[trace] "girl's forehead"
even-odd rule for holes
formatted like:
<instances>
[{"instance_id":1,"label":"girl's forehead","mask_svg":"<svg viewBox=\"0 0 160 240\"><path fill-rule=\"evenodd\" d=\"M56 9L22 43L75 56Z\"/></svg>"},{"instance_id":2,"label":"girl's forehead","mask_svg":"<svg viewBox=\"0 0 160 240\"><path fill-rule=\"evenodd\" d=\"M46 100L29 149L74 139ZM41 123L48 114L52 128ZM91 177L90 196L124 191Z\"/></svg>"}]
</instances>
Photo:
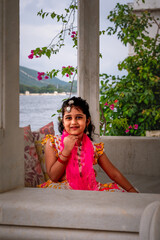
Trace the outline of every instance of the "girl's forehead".
<instances>
[{"instance_id":1,"label":"girl's forehead","mask_svg":"<svg viewBox=\"0 0 160 240\"><path fill-rule=\"evenodd\" d=\"M67 110L67 106L64 110L64 115L67 114L73 114L71 113L77 114L75 113L80 114L85 114L83 112L79 107L71 106L71 108L69 112Z\"/></svg>"}]
</instances>

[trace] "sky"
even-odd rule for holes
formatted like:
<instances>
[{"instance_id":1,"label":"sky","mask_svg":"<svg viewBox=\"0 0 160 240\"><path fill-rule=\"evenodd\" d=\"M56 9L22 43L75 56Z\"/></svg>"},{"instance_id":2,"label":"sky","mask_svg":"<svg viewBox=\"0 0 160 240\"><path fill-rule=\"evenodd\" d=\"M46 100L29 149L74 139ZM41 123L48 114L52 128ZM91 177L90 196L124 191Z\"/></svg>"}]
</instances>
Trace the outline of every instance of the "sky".
<instances>
[{"instance_id":1,"label":"sky","mask_svg":"<svg viewBox=\"0 0 160 240\"><path fill-rule=\"evenodd\" d=\"M26 67L42 72L43 71L45 72L50 71L54 68L59 69L63 66L71 65L75 67L77 66L77 53L76 49L72 47L72 42L69 35L66 39L66 46L61 49L59 53L53 56L49 60L45 55L40 58L29 59L28 56L32 50L38 47L48 46L51 41L59 32L62 25L53 20L49 17L42 19L41 17L37 16L37 12L42 9L47 12L54 12L61 14L64 8L68 7L70 0L20 0L20 65ZM100 37L100 51L104 57L100 62L100 72L110 74L119 74L117 67L117 64L125 58L128 54L128 47L126 47L118 40L116 36L106 36L108 35ZM124 3L132 2L134 0L100 0L100 30L105 29L112 24L107 20L107 16L111 10L113 10L117 2ZM60 75L57 77L65 81L69 79Z\"/></svg>"}]
</instances>

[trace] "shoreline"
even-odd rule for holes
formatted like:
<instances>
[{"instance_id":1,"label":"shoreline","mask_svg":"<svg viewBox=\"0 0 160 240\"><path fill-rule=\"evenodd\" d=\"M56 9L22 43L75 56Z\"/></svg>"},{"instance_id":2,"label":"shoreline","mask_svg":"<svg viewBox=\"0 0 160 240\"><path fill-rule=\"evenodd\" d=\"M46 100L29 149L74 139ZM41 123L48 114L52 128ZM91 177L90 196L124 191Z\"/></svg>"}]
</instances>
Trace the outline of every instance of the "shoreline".
<instances>
[{"instance_id":1,"label":"shoreline","mask_svg":"<svg viewBox=\"0 0 160 240\"><path fill-rule=\"evenodd\" d=\"M57 96L61 95L62 96L70 95L70 93L66 92L68 93L63 92L61 93L26 93L28 94L24 93L19 93L19 95L30 96L40 96L38 95L45 96L50 95Z\"/></svg>"}]
</instances>

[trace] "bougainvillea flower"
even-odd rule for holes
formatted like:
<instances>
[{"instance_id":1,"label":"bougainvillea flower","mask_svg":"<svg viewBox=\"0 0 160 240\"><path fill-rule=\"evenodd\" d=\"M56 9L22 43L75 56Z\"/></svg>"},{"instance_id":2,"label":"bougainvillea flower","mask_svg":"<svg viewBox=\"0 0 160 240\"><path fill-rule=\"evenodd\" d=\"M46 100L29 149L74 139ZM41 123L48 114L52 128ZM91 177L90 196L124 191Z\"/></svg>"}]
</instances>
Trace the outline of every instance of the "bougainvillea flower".
<instances>
[{"instance_id":1,"label":"bougainvillea flower","mask_svg":"<svg viewBox=\"0 0 160 240\"><path fill-rule=\"evenodd\" d=\"M34 50L31 50L31 53L34 53Z\"/></svg>"},{"instance_id":2,"label":"bougainvillea flower","mask_svg":"<svg viewBox=\"0 0 160 240\"><path fill-rule=\"evenodd\" d=\"M71 35L71 38L74 38L74 35Z\"/></svg>"},{"instance_id":3,"label":"bougainvillea flower","mask_svg":"<svg viewBox=\"0 0 160 240\"><path fill-rule=\"evenodd\" d=\"M69 77L69 74L67 72L66 77Z\"/></svg>"},{"instance_id":4,"label":"bougainvillea flower","mask_svg":"<svg viewBox=\"0 0 160 240\"><path fill-rule=\"evenodd\" d=\"M129 131L129 129L125 129L127 130L124 132L128 133Z\"/></svg>"},{"instance_id":5,"label":"bougainvillea flower","mask_svg":"<svg viewBox=\"0 0 160 240\"><path fill-rule=\"evenodd\" d=\"M114 110L114 104L111 104L110 107L111 110Z\"/></svg>"},{"instance_id":6,"label":"bougainvillea flower","mask_svg":"<svg viewBox=\"0 0 160 240\"><path fill-rule=\"evenodd\" d=\"M75 35L77 33L74 31L71 33Z\"/></svg>"},{"instance_id":7,"label":"bougainvillea flower","mask_svg":"<svg viewBox=\"0 0 160 240\"><path fill-rule=\"evenodd\" d=\"M47 79L50 77L46 76L43 78Z\"/></svg>"},{"instance_id":8,"label":"bougainvillea flower","mask_svg":"<svg viewBox=\"0 0 160 240\"><path fill-rule=\"evenodd\" d=\"M28 56L29 59L33 59L33 53Z\"/></svg>"},{"instance_id":9,"label":"bougainvillea flower","mask_svg":"<svg viewBox=\"0 0 160 240\"><path fill-rule=\"evenodd\" d=\"M37 78L38 80L42 80L42 79L41 75L38 75Z\"/></svg>"},{"instance_id":10,"label":"bougainvillea flower","mask_svg":"<svg viewBox=\"0 0 160 240\"><path fill-rule=\"evenodd\" d=\"M113 102L117 103L119 101L117 99Z\"/></svg>"},{"instance_id":11,"label":"bougainvillea flower","mask_svg":"<svg viewBox=\"0 0 160 240\"><path fill-rule=\"evenodd\" d=\"M110 105L106 102L104 105L106 106L107 104L107 106Z\"/></svg>"},{"instance_id":12,"label":"bougainvillea flower","mask_svg":"<svg viewBox=\"0 0 160 240\"><path fill-rule=\"evenodd\" d=\"M129 129L132 129L132 126L130 124Z\"/></svg>"},{"instance_id":13,"label":"bougainvillea flower","mask_svg":"<svg viewBox=\"0 0 160 240\"><path fill-rule=\"evenodd\" d=\"M64 65L62 68L66 68Z\"/></svg>"},{"instance_id":14,"label":"bougainvillea flower","mask_svg":"<svg viewBox=\"0 0 160 240\"><path fill-rule=\"evenodd\" d=\"M138 129L138 124L135 124L134 127L134 129Z\"/></svg>"}]
</instances>

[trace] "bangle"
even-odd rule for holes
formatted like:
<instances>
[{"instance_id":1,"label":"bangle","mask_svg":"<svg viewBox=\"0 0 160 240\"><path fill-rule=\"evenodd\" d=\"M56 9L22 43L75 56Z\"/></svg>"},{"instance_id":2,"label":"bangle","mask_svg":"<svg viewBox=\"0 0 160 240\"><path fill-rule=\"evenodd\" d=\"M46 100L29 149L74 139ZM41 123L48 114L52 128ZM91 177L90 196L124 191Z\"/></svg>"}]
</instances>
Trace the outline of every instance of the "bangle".
<instances>
[{"instance_id":1,"label":"bangle","mask_svg":"<svg viewBox=\"0 0 160 240\"><path fill-rule=\"evenodd\" d=\"M59 161L61 164L66 165L67 163L67 161L64 161L59 158L56 160Z\"/></svg>"},{"instance_id":2,"label":"bangle","mask_svg":"<svg viewBox=\"0 0 160 240\"><path fill-rule=\"evenodd\" d=\"M66 155L68 156L64 155L61 151L61 155L66 158L67 158L71 155Z\"/></svg>"},{"instance_id":3,"label":"bangle","mask_svg":"<svg viewBox=\"0 0 160 240\"><path fill-rule=\"evenodd\" d=\"M127 191L128 192L133 188L135 187L131 186Z\"/></svg>"}]
</instances>

